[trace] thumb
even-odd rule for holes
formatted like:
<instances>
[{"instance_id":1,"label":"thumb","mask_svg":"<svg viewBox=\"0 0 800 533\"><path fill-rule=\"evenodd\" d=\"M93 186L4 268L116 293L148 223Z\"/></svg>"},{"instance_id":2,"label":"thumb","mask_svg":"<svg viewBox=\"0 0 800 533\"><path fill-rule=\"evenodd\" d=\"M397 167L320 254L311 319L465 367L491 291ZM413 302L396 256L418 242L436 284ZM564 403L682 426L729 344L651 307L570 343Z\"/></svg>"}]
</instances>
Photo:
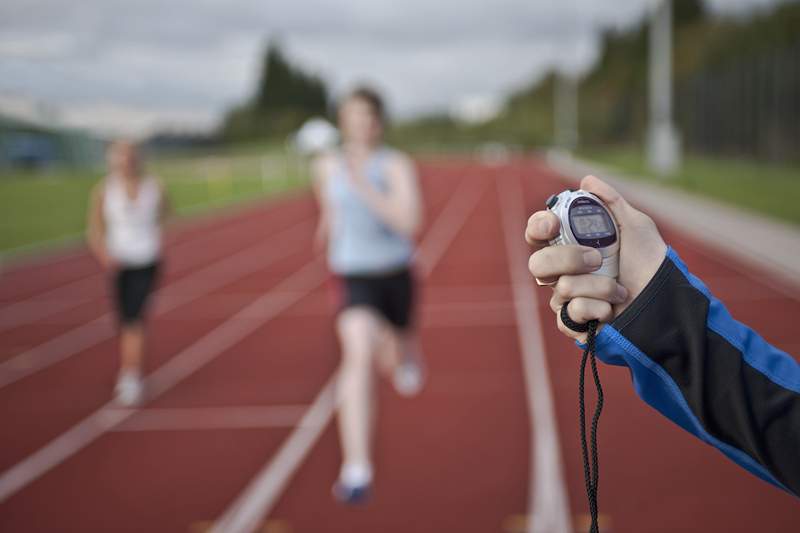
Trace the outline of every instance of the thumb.
<instances>
[{"instance_id":1,"label":"thumb","mask_svg":"<svg viewBox=\"0 0 800 533\"><path fill-rule=\"evenodd\" d=\"M627 219L630 215L633 209L617 190L608 184L595 176L589 175L582 179L580 185L581 189L594 194L600 198L608 207L616 219L621 222Z\"/></svg>"}]
</instances>

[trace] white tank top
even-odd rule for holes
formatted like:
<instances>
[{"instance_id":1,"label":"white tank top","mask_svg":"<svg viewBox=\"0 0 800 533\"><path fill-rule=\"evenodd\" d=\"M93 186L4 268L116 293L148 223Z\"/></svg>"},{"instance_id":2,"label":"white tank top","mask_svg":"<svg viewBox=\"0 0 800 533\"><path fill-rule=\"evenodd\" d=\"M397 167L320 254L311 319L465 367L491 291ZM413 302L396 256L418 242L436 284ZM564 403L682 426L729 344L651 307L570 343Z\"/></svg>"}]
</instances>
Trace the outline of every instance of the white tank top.
<instances>
[{"instance_id":1,"label":"white tank top","mask_svg":"<svg viewBox=\"0 0 800 533\"><path fill-rule=\"evenodd\" d=\"M160 255L161 243L161 234L159 222L161 199L161 189L153 177L144 177L139 185L137 197L133 199L128 197L122 179L112 175L106 178L103 203L103 211L106 224L106 243L109 254L122 265L134 267L146 266L157 261Z\"/></svg>"}]
</instances>

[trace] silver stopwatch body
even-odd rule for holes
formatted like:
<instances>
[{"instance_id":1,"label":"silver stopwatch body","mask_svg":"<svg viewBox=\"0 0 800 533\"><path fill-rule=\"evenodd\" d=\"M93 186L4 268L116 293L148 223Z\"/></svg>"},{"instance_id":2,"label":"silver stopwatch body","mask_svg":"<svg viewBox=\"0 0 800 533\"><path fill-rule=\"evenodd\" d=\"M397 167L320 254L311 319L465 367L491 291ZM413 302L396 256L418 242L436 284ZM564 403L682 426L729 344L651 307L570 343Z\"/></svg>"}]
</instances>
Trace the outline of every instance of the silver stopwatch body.
<instances>
[{"instance_id":1,"label":"silver stopwatch body","mask_svg":"<svg viewBox=\"0 0 800 533\"><path fill-rule=\"evenodd\" d=\"M619 234L616 222L605 204L594 194L581 190L566 190L558 194L551 196L547 201L547 206L560 220L560 234L550 241L551 245L575 244L592 247L599 250L603 258L601 267L592 273L617 278L619 273Z\"/></svg>"}]
</instances>

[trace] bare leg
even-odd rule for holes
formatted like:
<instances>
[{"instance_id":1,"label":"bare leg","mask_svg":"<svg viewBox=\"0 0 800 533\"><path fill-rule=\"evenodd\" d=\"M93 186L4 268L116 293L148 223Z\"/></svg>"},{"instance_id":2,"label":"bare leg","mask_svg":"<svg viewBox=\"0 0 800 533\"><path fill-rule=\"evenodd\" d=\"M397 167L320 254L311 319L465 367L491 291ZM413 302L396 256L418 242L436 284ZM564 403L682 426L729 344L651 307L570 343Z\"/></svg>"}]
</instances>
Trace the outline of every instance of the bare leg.
<instances>
[{"instance_id":1,"label":"bare leg","mask_svg":"<svg viewBox=\"0 0 800 533\"><path fill-rule=\"evenodd\" d=\"M397 333L399 356L401 361L405 357L420 359L422 356L422 352L418 333L416 329L413 328Z\"/></svg>"},{"instance_id":2,"label":"bare leg","mask_svg":"<svg viewBox=\"0 0 800 533\"><path fill-rule=\"evenodd\" d=\"M350 465L361 465L371 472L370 445L374 412L373 373L372 367L374 354L379 340L380 324L378 317L370 310L360 307L345 309L338 317L337 328L342 350L342 363L338 380L338 389L339 413L338 420L340 440L344 458L343 467Z\"/></svg>"},{"instance_id":3,"label":"bare leg","mask_svg":"<svg viewBox=\"0 0 800 533\"><path fill-rule=\"evenodd\" d=\"M120 366L120 374L130 373L138 376L141 372L143 363L144 354L145 334L143 325L139 323L122 325L120 339L120 351L121 355Z\"/></svg>"},{"instance_id":4,"label":"bare leg","mask_svg":"<svg viewBox=\"0 0 800 533\"><path fill-rule=\"evenodd\" d=\"M376 353L376 365L381 375L386 378L391 378L395 370L402 360L403 352L402 339L402 335L398 334L397 330L385 323L381 324L378 349Z\"/></svg>"},{"instance_id":5,"label":"bare leg","mask_svg":"<svg viewBox=\"0 0 800 533\"><path fill-rule=\"evenodd\" d=\"M144 328L141 323L123 325L120 334L120 368L115 391L117 401L121 404L128 407L137 405L142 401L143 393L142 382L140 378L144 355L145 335Z\"/></svg>"},{"instance_id":6,"label":"bare leg","mask_svg":"<svg viewBox=\"0 0 800 533\"><path fill-rule=\"evenodd\" d=\"M393 383L396 391L402 396L415 396L422 390L426 377L426 370L417 331L412 328L402 331L391 328L391 339L386 344L386 349L394 352L393 356L396 362L393 374Z\"/></svg>"}]
</instances>

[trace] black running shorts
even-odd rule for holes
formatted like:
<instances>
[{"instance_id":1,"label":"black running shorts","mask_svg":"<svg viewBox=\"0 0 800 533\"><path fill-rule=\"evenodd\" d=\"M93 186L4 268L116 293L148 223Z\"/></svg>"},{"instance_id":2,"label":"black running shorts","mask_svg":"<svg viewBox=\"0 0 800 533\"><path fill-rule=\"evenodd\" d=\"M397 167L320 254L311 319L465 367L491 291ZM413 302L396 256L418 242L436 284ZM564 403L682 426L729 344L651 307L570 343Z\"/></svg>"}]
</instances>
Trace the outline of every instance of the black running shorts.
<instances>
[{"instance_id":1,"label":"black running shorts","mask_svg":"<svg viewBox=\"0 0 800 533\"><path fill-rule=\"evenodd\" d=\"M120 323L125 324L133 324L140 321L150 295L155 285L159 267L158 262L144 267L123 267L116 274L114 278L114 288L117 312Z\"/></svg>"},{"instance_id":2,"label":"black running shorts","mask_svg":"<svg viewBox=\"0 0 800 533\"><path fill-rule=\"evenodd\" d=\"M411 325L414 293L414 283L413 276L408 268L394 273L373 275L345 275L340 278L343 291L340 309L357 306L366 306L375 310L392 325L399 329L406 329Z\"/></svg>"}]
</instances>

